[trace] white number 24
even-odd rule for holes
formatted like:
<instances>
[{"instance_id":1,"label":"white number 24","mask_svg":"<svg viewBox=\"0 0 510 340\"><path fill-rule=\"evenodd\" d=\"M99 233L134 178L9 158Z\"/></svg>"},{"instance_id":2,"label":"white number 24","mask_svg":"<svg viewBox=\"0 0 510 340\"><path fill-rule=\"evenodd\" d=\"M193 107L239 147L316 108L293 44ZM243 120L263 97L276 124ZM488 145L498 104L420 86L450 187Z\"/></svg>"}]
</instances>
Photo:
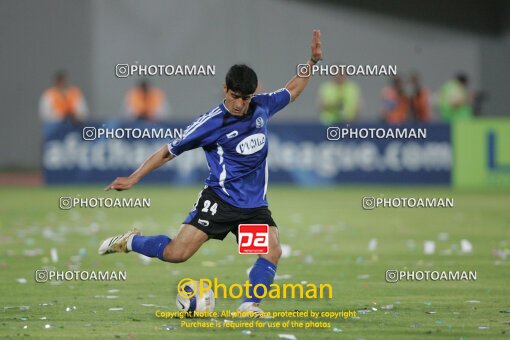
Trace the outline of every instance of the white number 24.
<instances>
[{"instance_id":1,"label":"white number 24","mask_svg":"<svg viewBox=\"0 0 510 340\"><path fill-rule=\"evenodd\" d=\"M204 206L202 210L201 211L206 213L210 211L213 216L216 214L217 210L217 203L214 203L211 207L211 203L209 200L205 200L204 202Z\"/></svg>"}]
</instances>

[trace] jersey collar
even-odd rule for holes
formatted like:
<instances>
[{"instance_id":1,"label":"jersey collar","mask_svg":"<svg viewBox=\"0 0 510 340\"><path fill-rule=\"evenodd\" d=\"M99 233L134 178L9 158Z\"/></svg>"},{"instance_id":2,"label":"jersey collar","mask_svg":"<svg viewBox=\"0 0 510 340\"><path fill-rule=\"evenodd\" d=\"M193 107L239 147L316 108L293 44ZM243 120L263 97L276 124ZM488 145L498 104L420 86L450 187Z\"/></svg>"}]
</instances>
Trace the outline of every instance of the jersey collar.
<instances>
[{"instance_id":1,"label":"jersey collar","mask_svg":"<svg viewBox=\"0 0 510 340\"><path fill-rule=\"evenodd\" d=\"M246 115L241 116L237 116L230 113L225 104L225 100L223 100L223 101L220 105L220 107L223 111L227 117L233 117L240 120L245 119L251 117L254 111L253 107L251 102Z\"/></svg>"}]
</instances>

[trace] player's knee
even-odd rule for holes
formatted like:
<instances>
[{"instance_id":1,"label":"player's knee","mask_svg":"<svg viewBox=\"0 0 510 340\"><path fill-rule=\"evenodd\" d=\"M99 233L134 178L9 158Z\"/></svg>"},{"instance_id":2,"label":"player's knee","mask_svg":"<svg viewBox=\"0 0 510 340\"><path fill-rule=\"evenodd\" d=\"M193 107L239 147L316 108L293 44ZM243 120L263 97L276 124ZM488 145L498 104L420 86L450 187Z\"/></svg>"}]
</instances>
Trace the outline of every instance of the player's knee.
<instances>
[{"instance_id":1,"label":"player's knee","mask_svg":"<svg viewBox=\"0 0 510 340\"><path fill-rule=\"evenodd\" d=\"M275 247L274 248L274 253L273 255L276 260L279 260L281 258L282 254L282 250L280 245L279 244Z\"/></svg>"},{"instance_id":2,"label":"player's knee","mask_svg":"<svg viewBox=\"0 0 510 340\"><path fill-rule=\"evenodd\" d=\"M282 250L279 244L276 245L270 248L268 254L264 255L263 257L275 264L277 264L282 254Z\"/></svg>"}]
</instances>

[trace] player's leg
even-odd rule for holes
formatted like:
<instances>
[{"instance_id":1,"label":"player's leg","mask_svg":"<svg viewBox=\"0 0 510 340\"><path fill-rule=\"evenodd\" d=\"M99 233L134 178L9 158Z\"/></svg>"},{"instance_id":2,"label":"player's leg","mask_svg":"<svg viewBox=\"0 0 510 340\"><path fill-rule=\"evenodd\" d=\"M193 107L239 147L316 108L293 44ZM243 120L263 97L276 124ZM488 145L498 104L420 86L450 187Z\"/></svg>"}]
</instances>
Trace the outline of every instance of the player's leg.
<instances>
[{"instance_id":1,"label":"player's leg","mask_svg":"<svg viewBox=\"0 0 510 340\"><path fill-rule=\"evenodd\" d=\"M103 255L118 252L127 252L134 251L149 257L156 257L163 261L172 262L176 263L185 261L193 255L208 238L207 234L191 225L183 223L176 237L172 240L167 235L143 236L136 229L132 231L118 236L112 237L104 241L99 249L99 253Z\"/></svg>"},{"instance_id":2,"label":"player's leg","mask_svg":"<svg viewBox=\"0 0 510 340\"><path fill-rule=\"evenodd\" d=\"M183 223L176 237L172 240L167 235L146 236L142 236L138 230L134 229L127 233L109 238L103 241L98 251L100 255L104 255L112 253L127 252L134 251L149 257L156 257L163 261L172 262L183 262L193 255L209 237L205 232L192 225L199 222L195 217L201 216L197 206L203 199L202 190L198 196L199 200L195 203L194 208Z\"/></svg>"},{"instance_id":3,"label":"player's leg","mask_svg":"<svg viewBox=\"0 0 510 340\"><path fill-rule=\"evenodd\" d=\"M261 258L265 259L270 262L276 266L278 266L277 265L282 253L281 247L279 241L279 232L277 227L273 226L272 225L269 229L269 249L268 254L261 254L260 257Z\"/></svg>"},{"instance_id":4,"label":"player's leg","mask_svg":"<svg viewBox=\"0 0 510 340\"><path fill-rule=\"evenodd\" d=\"M165 248L163 252L163 257L164 261L175 263L183 262L190 258L201 246L204 243L209 239L209 236L203 231L189 224L182 224L179 232L177 235Z\"/></svg>"},{"instance_id":5,"label":"player's leg","mask_svg":"<svg viewBox=\"0 0 510 340\"><path fill-rule=\"evenodd\" d=\"M263 312L258 306L263 299L259 297L264 295L264 288L259 286L255 292L254 287L259 284L266 286L265 293L269 292L271 283L273 283L276 272L278 262L281 256L281 249L278 234L278 228L273 226L269 228L269 249L268 254L263 254L258 257L249 274L249 281L251 285L246 298L239 308L239 311L244 312L253 312L256 314Z\"/></svg>"}]
</instances>

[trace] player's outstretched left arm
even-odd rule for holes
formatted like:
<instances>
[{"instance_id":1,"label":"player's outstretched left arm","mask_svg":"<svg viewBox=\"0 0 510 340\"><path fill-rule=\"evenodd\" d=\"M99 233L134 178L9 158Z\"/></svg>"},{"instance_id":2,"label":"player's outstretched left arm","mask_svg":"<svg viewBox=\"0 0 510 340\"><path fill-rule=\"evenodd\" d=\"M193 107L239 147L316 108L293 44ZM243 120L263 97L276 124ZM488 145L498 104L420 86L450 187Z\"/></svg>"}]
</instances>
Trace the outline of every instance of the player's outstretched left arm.
<instances>
[{"instance_id":1,"label":"player's outstretched left arm","mask_svg":"<svg viewBox=\"0 0 510 340\"><path fill-rule=\"evenodd\" d=\"M140 167L128 177L118 177L109 185L104 189L107 191L113 189L120 191L129 189L139 181L146 175L174 158L174 157L169 151L167 145L165 145L146 159Z\"/></svg>"},{"instance_id":2,"label":"player's outstretched left arm","mask_svg":"<svg viewBox=\"0 0 510 340\"><path fill-rule=\"evenodd\" d=\"M285 86L291 95L291 102L295 101L304 89L308 83L310 77L300 77L296 75L288 82ZM321 38L320 30L313 30L313 36L311 46L311 58L307 62L310 68L317 63L322 59Z\"/></svg>"}]
</instances>

